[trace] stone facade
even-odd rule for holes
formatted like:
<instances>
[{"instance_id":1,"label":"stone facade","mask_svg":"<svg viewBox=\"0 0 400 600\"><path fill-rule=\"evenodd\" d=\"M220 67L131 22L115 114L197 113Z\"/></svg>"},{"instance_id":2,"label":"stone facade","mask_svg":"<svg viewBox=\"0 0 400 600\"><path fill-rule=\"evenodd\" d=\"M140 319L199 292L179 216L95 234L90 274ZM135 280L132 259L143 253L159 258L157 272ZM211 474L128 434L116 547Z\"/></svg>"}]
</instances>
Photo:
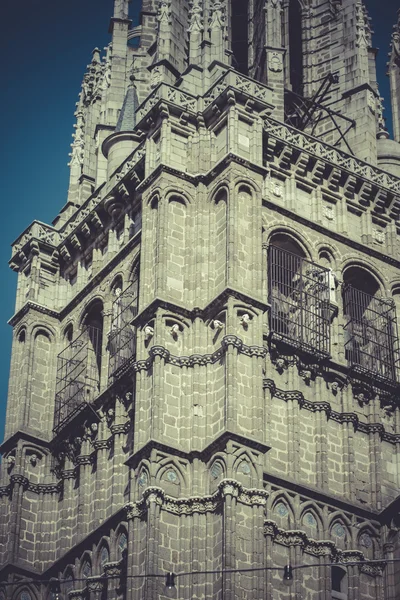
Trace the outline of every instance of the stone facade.
<instances>
[{"instance_id":1,"label":"stone facade","mask_svg":"<svg viewBox=\"0 0 400 600\"><path fill-rule=\"evenodd\" d=\"M400 310L400 139L388 140L376 78L369 20L360 0L239 0L142 0L141 25L132 28L126 0L115 0L111 24L112 40L104 56L95 48L77 104L68 200L51 226L36 221L14 242L10 266L19 274L6 427L0 490L0 599L43 600L51 596L50 578L59 578L62 599L156 600L172 593L180 599L270 600L397 600L400 596L400 424L399 351L396 315ZM398 44L395 31L390 69L395 117L400 102ZM284 566L293 566L292 586L283 585ZM166 573L176 573L176 590L166 589Z\"/></svg>"}]
</instances>

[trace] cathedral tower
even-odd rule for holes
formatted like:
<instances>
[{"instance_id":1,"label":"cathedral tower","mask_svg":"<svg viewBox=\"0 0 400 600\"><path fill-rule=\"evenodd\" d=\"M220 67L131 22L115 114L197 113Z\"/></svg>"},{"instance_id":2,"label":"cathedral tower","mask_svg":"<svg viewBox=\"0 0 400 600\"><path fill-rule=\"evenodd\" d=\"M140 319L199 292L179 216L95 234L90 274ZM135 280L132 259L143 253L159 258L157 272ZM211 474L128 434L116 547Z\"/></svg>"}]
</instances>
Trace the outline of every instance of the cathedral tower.
<instances>
[{"instance_id":1,"label":"cathedral tower","mask_svg":"<svg viewBox=\"0 0 400 600\"><path fill-rule=\"evenodd\" d=\"M110 26L111 40L104 53L94 49L76 106L67 201L51 226L36 221L14 241L10 265L18 274L16 311L10 322L14 331L6 427L0 488L0 599L25 600L154 600L162 598L233 600L396 600L400 595L400 392L398 316L400 309L400 112L399 30L395 29L389 66L396 139L389 140L377 83L369 17L361 0L143 0L139 26L131 22L128 0L115 0Z\"/></svg>"}]
</instances>

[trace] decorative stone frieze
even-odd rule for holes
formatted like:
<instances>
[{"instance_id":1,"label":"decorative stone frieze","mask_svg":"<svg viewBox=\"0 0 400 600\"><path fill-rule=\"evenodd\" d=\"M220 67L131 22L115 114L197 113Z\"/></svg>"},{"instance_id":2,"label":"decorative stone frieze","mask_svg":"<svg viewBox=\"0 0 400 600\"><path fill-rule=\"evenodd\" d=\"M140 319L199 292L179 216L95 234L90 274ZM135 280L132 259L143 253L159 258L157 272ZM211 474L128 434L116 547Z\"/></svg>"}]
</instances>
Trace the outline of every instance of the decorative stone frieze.
<instances>
[{"instance_id":1,"label":"decorative stone frieze","mask_svg":"<svg viewBox=\"0 0 400 600\"><path fill-rule=\"evenodd\" d=\"M286 391L277 389L273 380L266 379L264 382L264 388L269 390L273 397L281 399L285 401L297 401L300 407L312 412L325 412L328 419L341 423L353 423L355 431L367 434L378 433L382 439L392 444L396 444L400 442L400 432L398 434L387 432L382 424L367 423L360 421L358 416L354 413L340 413L333 410L329 402L309 401L305 399L301 391Z\"/></svg>"}]
</instances>

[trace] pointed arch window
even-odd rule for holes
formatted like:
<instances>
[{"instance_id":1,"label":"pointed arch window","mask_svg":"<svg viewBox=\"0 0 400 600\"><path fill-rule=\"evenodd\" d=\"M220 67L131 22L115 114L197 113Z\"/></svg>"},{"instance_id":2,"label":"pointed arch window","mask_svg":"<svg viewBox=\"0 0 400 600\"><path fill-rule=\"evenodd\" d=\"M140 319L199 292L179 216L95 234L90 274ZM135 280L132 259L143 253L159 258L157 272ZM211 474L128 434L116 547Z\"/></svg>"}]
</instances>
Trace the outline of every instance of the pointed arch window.
<instances>
[{"instance_id":1,"label":"pointed arch window","mask_svg":"<svg viewBox=\"0 0 400 600\"><path fill-rule=\"evenodd\" d=\"M139 263L137 262L132 275L131 282L125 290L116 287L112 313L112 323L108 341L109 357L109 383L112 383L124 375L129 366L136 359L136 329L133 325L132 322L138 311L139 275Z\"/></svg>"},{"instance_id":2,"label":"pointed arch window","mask_svg":"<svg viewBox=\"0 0 400 600\"><path fill-rule=\"evenodd\" d=\"M399 354L395 304L392 298L383 298L379 296L379 285L375 278L366 270L358 267L351 267L344 272L343 300L345 320L345 353L349 366L356 372L367 375L372 375L383 380L397 381L399 373Z\"/></svg>"},{"instance_id":3,"label":"pointed arch window","mask_svg":"<svg viewBox=\"0 0 400 600\"><path fill-rule=\"evenodd\" d=\"M269 249L268 262L269 300L271 305L270 316L270 330L271 338L282 341L301 350L318 355L322 358L329 355L329 270L307 260L299 246L287 236L278 235L273 238Z\"/></svg>"}]
</instances>

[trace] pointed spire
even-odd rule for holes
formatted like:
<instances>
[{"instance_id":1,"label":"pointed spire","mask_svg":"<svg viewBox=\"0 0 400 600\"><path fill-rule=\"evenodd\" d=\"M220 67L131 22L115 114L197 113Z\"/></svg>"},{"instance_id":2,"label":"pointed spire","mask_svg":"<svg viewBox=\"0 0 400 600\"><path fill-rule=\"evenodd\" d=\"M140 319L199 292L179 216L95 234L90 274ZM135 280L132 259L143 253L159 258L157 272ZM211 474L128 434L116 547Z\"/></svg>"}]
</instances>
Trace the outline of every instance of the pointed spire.
<instances>
[{"instance_id":1,"label":"pointed spire","mask_svg":"<svg viewBox=\"0 0 400 600\"><path fill-rule=\"evenodd\" d=\"M136 111L139 105L138 97L136 87L134 82L135 78L133 74L130 75L130 83L128 87L116 127L115 132L125 132L134 130L136 123Z\"/></svg>"}]
</instances>

